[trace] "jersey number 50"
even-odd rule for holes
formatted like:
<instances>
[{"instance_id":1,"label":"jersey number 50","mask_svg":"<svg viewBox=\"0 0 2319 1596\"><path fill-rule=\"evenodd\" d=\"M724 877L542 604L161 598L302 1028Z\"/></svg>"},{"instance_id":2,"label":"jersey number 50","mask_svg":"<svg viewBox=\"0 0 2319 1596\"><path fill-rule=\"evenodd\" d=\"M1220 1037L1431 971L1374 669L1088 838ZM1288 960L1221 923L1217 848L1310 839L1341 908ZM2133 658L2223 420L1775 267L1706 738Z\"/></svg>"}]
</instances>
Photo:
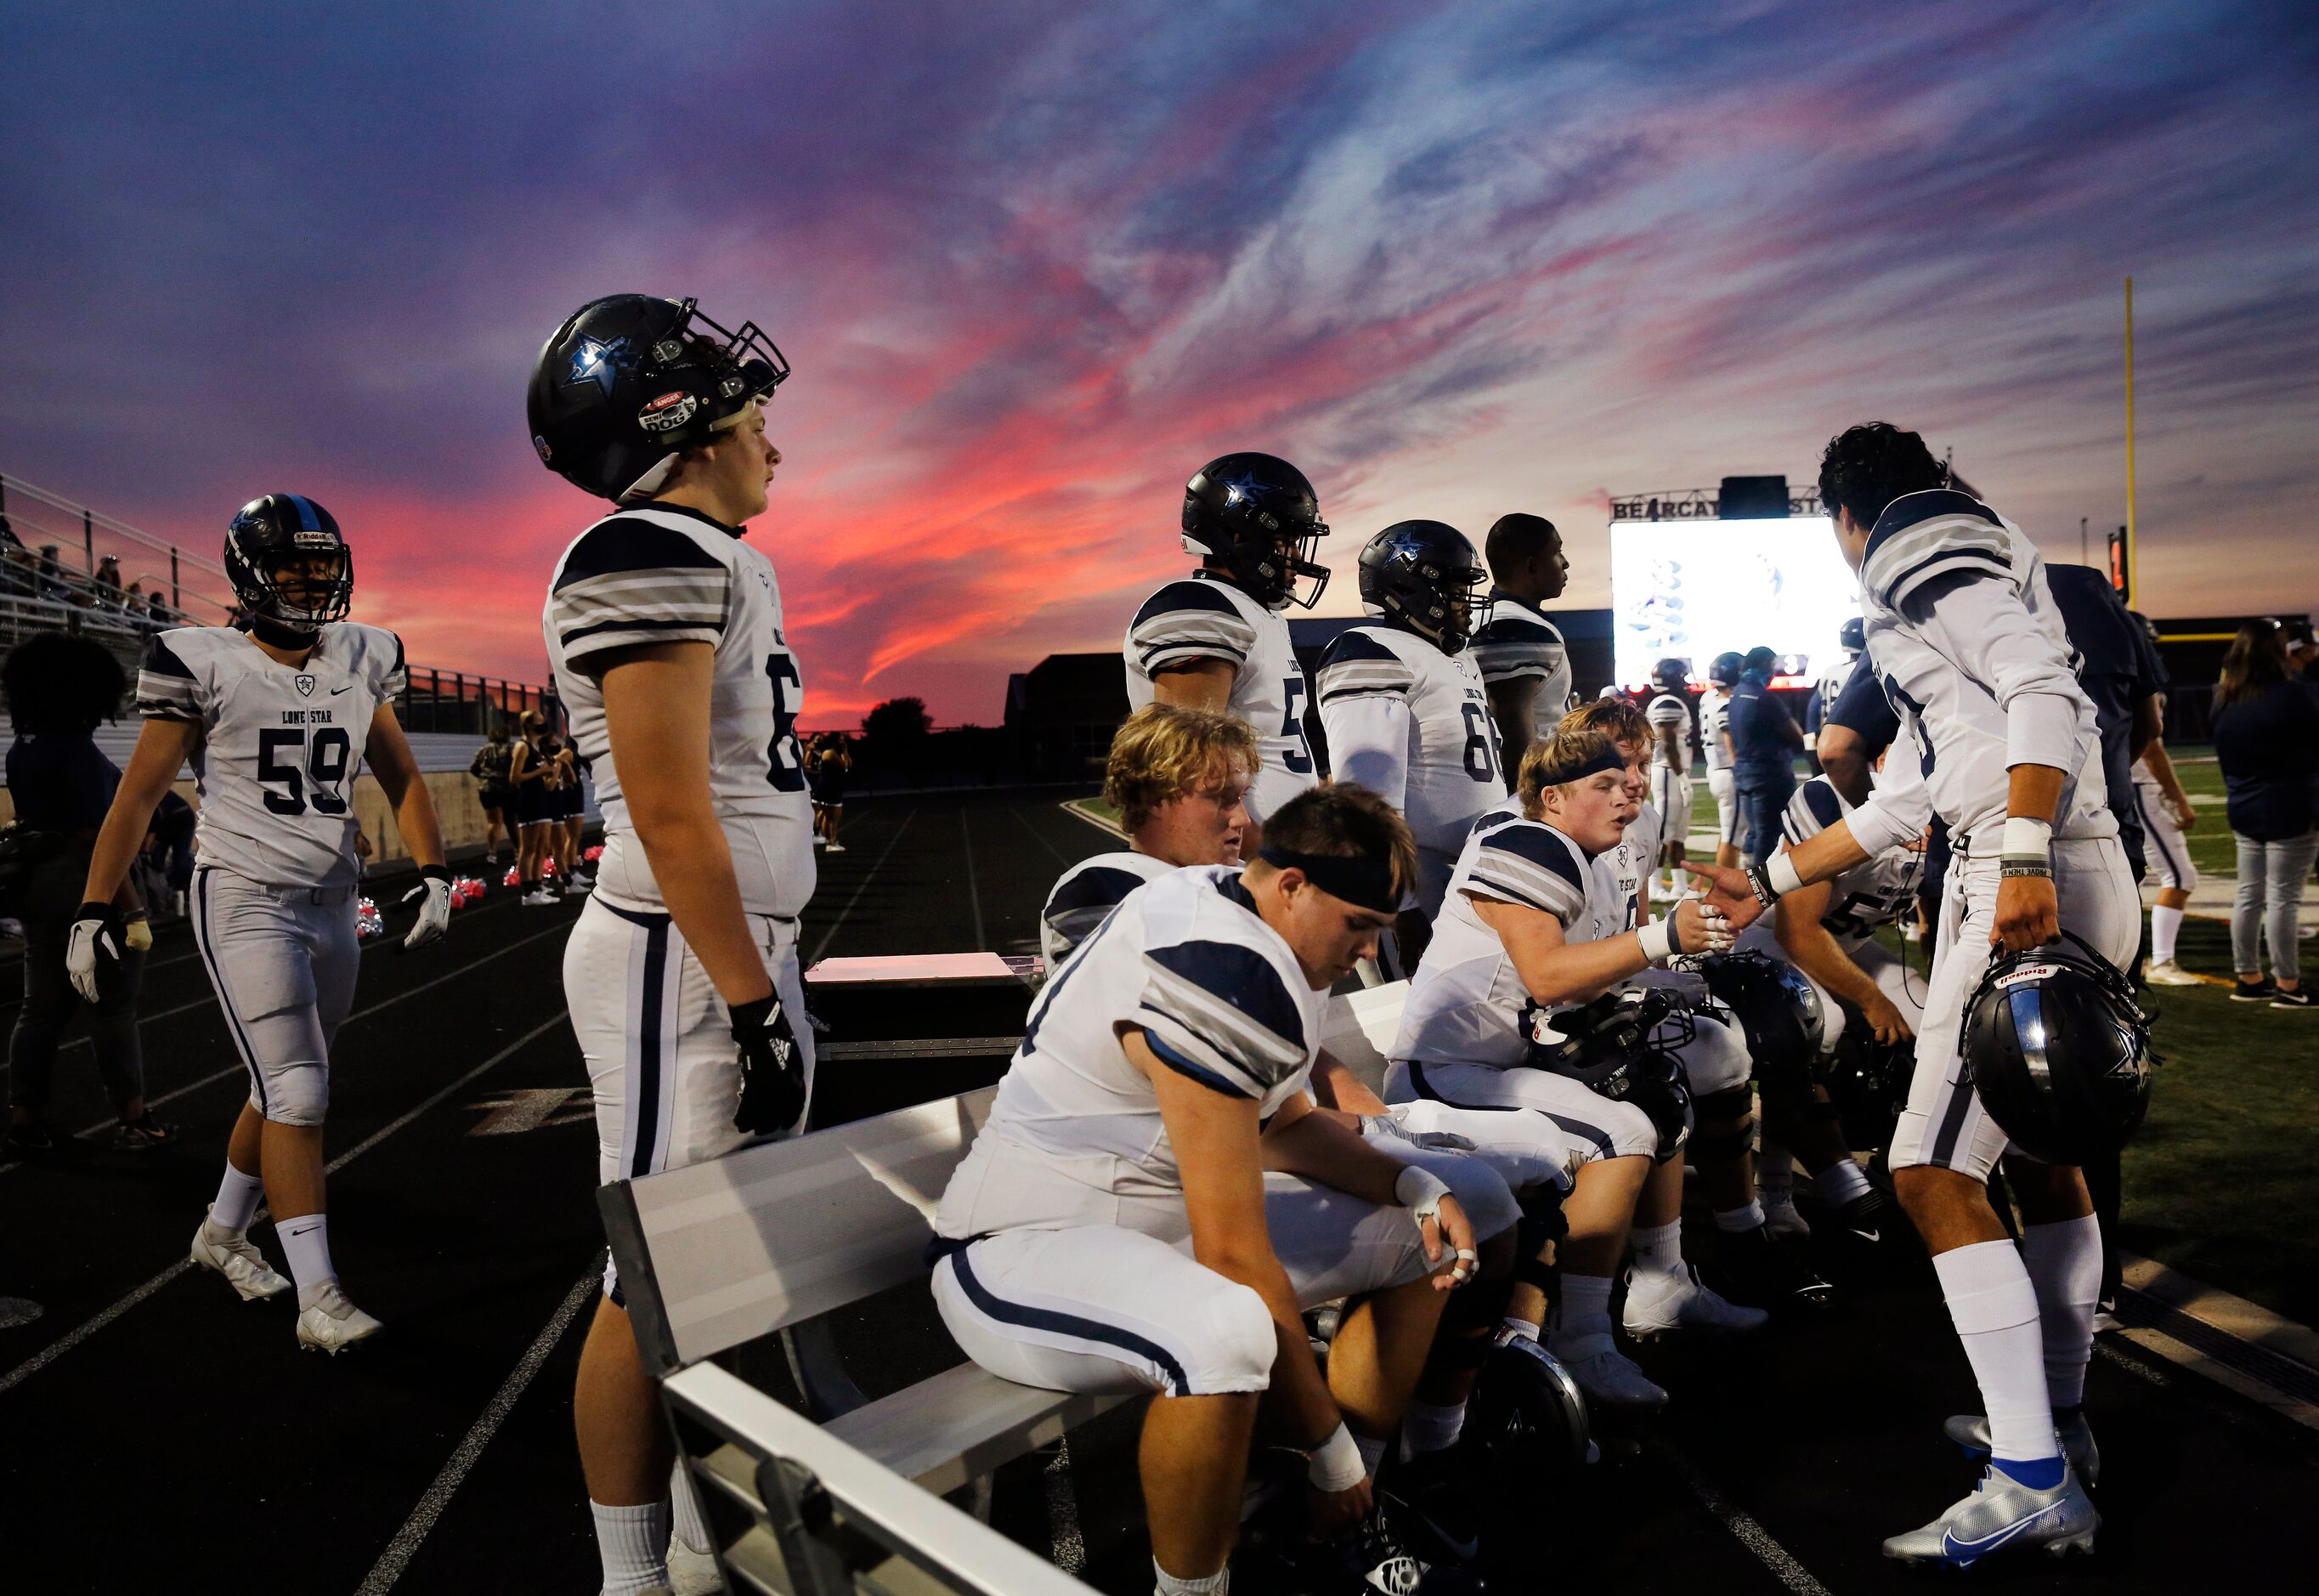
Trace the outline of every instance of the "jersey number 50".
<instances>
[{"instance_id":1,"label":"jersey number 50","mask_svg":"<svg viewBox=\"0 0 2319 1596\"><path fill-rule=\"evenodd\" d=\"M315 729L310 749L305 730L266 729L259 731L257 777L264 788L264 801L269 811L284 816L302 816L310 806L316 813L335 816L346 815L349 804L340 789L352 762L350 736L345 729L333 726ZM292 752L288 762L278 756Z\"/></svg>"}]
</instances>

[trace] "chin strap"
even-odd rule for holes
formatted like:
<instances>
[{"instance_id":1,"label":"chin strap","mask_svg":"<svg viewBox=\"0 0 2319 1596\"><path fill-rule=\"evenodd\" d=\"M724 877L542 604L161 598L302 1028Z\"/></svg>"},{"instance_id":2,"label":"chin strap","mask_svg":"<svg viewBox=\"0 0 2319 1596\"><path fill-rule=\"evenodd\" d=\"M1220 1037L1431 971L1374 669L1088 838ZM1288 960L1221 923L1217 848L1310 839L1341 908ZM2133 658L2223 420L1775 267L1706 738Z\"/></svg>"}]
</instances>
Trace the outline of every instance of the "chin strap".
<instances>
[{"instance_id":1,"label":"chin strap","mask_svg":"<svg viewBox=\"0 0 2319 1596\"><path fill-rule=\"evenodd\" d=\"M250 618L250 632L257 639L272 646L290 650L302 650L312 647L318 639L319 629L299 629L264 616L253 615Z\"/></svg>"}]
</instances>

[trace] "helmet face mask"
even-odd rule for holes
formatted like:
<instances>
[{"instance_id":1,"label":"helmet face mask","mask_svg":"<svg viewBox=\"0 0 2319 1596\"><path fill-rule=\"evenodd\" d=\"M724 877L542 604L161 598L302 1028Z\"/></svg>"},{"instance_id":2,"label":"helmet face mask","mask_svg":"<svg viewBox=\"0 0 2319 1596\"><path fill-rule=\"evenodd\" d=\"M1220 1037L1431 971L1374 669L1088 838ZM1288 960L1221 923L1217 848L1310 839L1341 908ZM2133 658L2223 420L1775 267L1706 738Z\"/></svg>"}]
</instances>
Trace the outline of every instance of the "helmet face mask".
<instances>
[{"instance_id":1,"label":"helmet face mask","mask_svg":"<svg viewBox=\"0 0 2319 1596\"><path fill-rule=\"evenodd\" d=\"M624 293L583 305L546 343L535 364L527 403L533 444L543 464L585 491L619 503L649 498L662 488L682 454L714 439L753 400L766 398L791 372L781 353L753 320L730 329L698 311L695 302Z\"/></svg>"},{"instance_id":2,"label":"helmet face mask","mask_svg":"<svg viewBox=\"0 0 2319 1596\"><path fill-rule=\"evenodd\" d=\"M1453 527L1435 520L1410 520L1394 524L1380 531L1365 546L1358 558L1360 592L1365 609L1373 617L1392 622L1434 643L1447 655L1461 653L1472 638L1475 598L1489 575L1472 543Z\"/></svg>"},{"instance_id":3,"label":"helmet face mask","mask_svg":"<svg viewBox=\"0 0 2319 1596\"><path fill-rule=\"evenodd\" d=\"M1533 1007L1521 1026L1528 1043L1528 1065L1576 1080L1610 1100L1633 1104L1648 1116L1658 1134L1654 1162L1665 1163L1683 1149L1693 1126L1692 1099L1679 1053L1697 1034L1690 1006L1665 989L1612 992L1578 1008L1551 1014Z\"/></svg>"},{"instance_id":4,"label":"helmet face mask","mask_svg":"<svg viewBox=\"0 0 2319 1596\"><path fill-rule=\"evenodd\" d=\"M305 495L274 492L246 504L229 525L222 560L238 602L251 617L294 632L310 633L345 618L350 609L353 577L351 552L332 516Z\"/></svg>"},{"instance_id":5,"label":"helmet face mask","mask_svg":"<svg viewBox=\"0 0 2319 1596\"><path fill-rule=\"evenodd\" d=\"M1232 582L1268 607L1277 610L1293 602L1307 609L1318 601L1331 573L1314 558L1319 541L1330 534L1310 482L1295 466L1278 457L1253 451L1223 455L1205 464L1187 482L1181 518L1184 548L1220 569Z\"/></svg>"},{"instance_id":6,"label":"helmet face mask","mask_svg":"<svg viewBox=\"0 0 2319 1596\"><path fill-rule=\"evenodd\" d=\"M2138 1129L2148 1106L2152 1063L2148 1023L2125 975L2080 939L2064 932L2075 949L2049 947L1994 960L1967 1005L1959 1044L1968 1078L1993 1121L2024 1150L2046 1162L2075 1166L2122 1147Z\"/></svg>"}]
</instances>

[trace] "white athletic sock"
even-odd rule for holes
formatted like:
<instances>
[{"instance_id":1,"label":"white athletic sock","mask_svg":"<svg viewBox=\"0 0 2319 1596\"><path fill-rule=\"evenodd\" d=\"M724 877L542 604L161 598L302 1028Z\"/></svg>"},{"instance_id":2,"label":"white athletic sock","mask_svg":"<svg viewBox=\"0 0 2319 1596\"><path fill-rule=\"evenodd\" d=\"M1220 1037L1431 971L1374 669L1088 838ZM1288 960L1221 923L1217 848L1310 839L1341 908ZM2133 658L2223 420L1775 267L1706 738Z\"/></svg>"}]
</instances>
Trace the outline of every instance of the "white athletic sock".
<instances>
[{"instance_id":1,"label":"white athletic sock","mask_svg":"<svg viewBox=\"0 0 2319 1596\"><path fill-rule=\"evenodd\" d=\"M1752 1199L1744 1207L1716 1212L1713 1216L1718 1231L1728 1233L1741 1233L1760 1228L1766 1222L1761 1201Z\"/></svg>"},{"instance_id":2,"label":"white athletic sock","mask_svg":"<svg viewBox=\"0 0 2319 1596\"><path fill-rule=\"evenodd\" d=\"M1226 1596L1229 1586L1229 1566L1210 1576L1203 1578L1182 1578L1169 1574L1154 1557L1153 1563L1156 1581L1154 1596Z\"/></svg>"},{"instance_id":3,"label":"white athletic sock","mask_svg":"<svg viewBox=\"0 0 2319 1596\"><path fill-rule=\"evenodd\" d=\"M1868 1195L1872 1189L1858 1165L1851 1158L1842 1158L1811 1177L1822 1197L1832 1206L1841 1208L1860 1197Z\"/></svg>"},{"instance_id":4,"label":"white athletic sock","mask_svg":"<svg viewBox=\"0 0 2319 1596\"><path fill-rule=\"evenodd\" d=\"M2152 957L2157 962L2170 962L2175 960L2179 933L2185 917L2185 910L2154 905L2151 911Z\"/></svg>"},{"instance_id":5,"label":"white athletic sock","mask_svg":"<svg viewBox=\"0 0 2319 1596\"><path fill-rule=\"evenodd\" d=\"M1582 1359L1611 1346L1610 1302L1613 1282L1609 1278L1565 1273L1561 1276L1561 1300L1548 1346L1557 1358Z\"/></svg>"},{"instance_id":6,"label":"white athletic sock","mask_svg":"<svg viewBox=\"0 0 2319 1596\"><path fill-rule=\"evenodd\" d=\"M211 1240L217 1241L245 1233L263 1196L263 1180L259 1175L245 1173L228 1161L213 1206L205 1222L212 1231Z\"/></svg>"},{"instance_id":7,"label":"white athletic sock","mask_svg":"<svg viewBox=\"0 0 2319 1596\"><path fill-rule=\"evenodd\" d=\"M2001 1240L1965 1246L1938 1255L1932 1259L1954 1321L1984 1399L1995 1459L2031 1461L2058 1456L2047 1386L2037 1295L2021 1258L2010 1241Z\"/></svg>"},{"instance_id":8,"label":"white athletic sock","mask_svg":"<svg viewBox=\"0 0 2319 1596\"><path fill-rule=\"evenodd\" d=\"M671 1522L671 1507L667 1501L632 1506L607 1506L590 1501L596 1532L603 1575L602 1596L628 1596L668 1582L664 1559Z\"/></svg>"},{"instance_id":9,"label":"white athletic sock","mask_svg":"<svg viewBox=\"0 0 2319 1596\"><path fill-rule=\"evenodd\" d=\"M1636 1226L1629 1234L1638 1267L1668 1274L1681 1274L1684 1266L1681 1240L1681 1222L1677 1220L1655 1227Z\"/></svg>"},{"instance_id":10,"label":"white athletic sock","mask_svg":"<svg viewBox=\"0 0 2319 1596\"><path fill-rule=\"evenodd\" d=\"M1457 1443L1464 1421L1467 1405L1463 1401L1454 1404L1432 1404L1412 1401L1404 1411L1402 1429L1402 1456L1404 1459L1445 1450Z\"/></svg>"},{"instance_id":11,"label":"white athletic sock","mask_svg":"<svg viewBox=\"0 0 2319 1596\"><path fill-rule=\"evenodd\" d=\"M706 1553L711 1549L712 1533L705 1519L697 1492L683 1464L680 1462L672 1466L671 1482L674 1541L681 1541L688 1550L697 1553Z\"/></svg>"},{"instance_id":12,"label":"white athletic sock","mask_svg":"<svg viewBox=\"0 0 2319 1596\"><path fill-rule=\"evenodd\" d=\"M1502 1346L1509 1337L1518 1337L1534 1342L1538 1340L1542 1328L1539 1324L1509 1314L1502 1318L1494 1339Z\"/></svg>"},{"instance_id":13,"label":"white athletic sock","mask_svg":"<svg viewBox=\"0 0 2319 1596\"><path fill-rule=\"evenodd\" d=\"M276 1233L284 1249L294 1282L299 1288L301 1309L311 1305L308 1292L318 1290L336 1277L329 1251L326 1214L314 1213L276 1221Z\"/></svg>"},{"instance_id":14,"label":"white athletic sock","mask_svg":"<svg viewBox=\"0 0 2319 1596\"><path fill-rule=\"evenodd\" d=\"M1791 1200L1793 1156L1790 1150L1767 1141L1759 1147L1755 1159L1755 1178L1761 1199L1768 1204L1787 1205Z\"/></svg>"},{"instance_id":15,"label":"white athletic sock","mask_svg":"<svg viewBox=\"0 0 2319 1596\"><path fill-rule=\"evenodd\" d=\"M2102 1251L2098 1220L2090 1214L2078 1219L2024 1227L2021 1254L2035 1294L2043 1332L2044 1366L2051 1401L2057 1409L2073 1409L2082 1404L2085 1375L2090 1357L2092 1326L2102 1277Z\"/></svg>"}]
</instances>

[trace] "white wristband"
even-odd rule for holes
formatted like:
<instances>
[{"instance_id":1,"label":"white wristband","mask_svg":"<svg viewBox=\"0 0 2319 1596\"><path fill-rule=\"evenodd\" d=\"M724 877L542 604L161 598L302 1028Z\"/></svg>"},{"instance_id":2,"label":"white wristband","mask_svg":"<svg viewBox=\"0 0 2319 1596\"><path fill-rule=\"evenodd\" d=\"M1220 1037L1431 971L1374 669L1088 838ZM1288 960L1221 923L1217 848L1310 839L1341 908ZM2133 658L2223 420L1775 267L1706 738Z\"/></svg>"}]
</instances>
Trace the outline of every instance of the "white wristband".
<instances>
[{"instance_id":1,"label":"white wristband","mask_svg":"<svg viewBox=\"0 0 2319 1596\"><path fill-rule=\"evenodd\" d=\"M1773 854L1765 863L1765 876L1776 892L1782 896L1801 888L1804 883L1789 852L1782 851Z\"/></svg>"},{"instance_id":2,"label":"white wristband","mask_svg":"<svg viewBox=\"0 0 2319 1596\"><path fill-rule=\"evenodd\" d=\"M1659 919L1640 927L1636 933L1647 961L1653 966L1663 965L1674 952L1670 919Z\"/></svg>"},{"instance_id":3,"label":"white wristband","mask_svg":"<svg viewBox=\"0 0 2319 1596\"><path fill-rule=\"evenodd\" d=\"M1331 1493L1347 1491L1366 1478L1367 1469L1358 1445L1341 1420L1334 1430L1308 1454L1308 1483L1318 1491Z\"/></svg>"},{"instance_id":4,"label":"white wristband","mask_svg":"<svg viewBox=\"0 0 2319 1596\"><path fill-rule=\"evenodd\" d=\"M2008 816L2004 825L2000 852L2001 858L2008 860L2032 860L2041 862L2049 861L2053 829L2051 823L2032 817Z\"/></svg>"},{"instance_id":5,"label":"white wristband","mask_svg":"<svg viewBox=\"0 0 2319 1596\"><path fill-rule=\"evenodd\" d=\"M1403 1167L1396 1179L1394 1193L1396 1201L1408 1209L1420 1222L1437 1217L1440 1199L1450 1194L1450 1186L1430 1171L1415 1165Z\"/></svg>"}]
</instances>

